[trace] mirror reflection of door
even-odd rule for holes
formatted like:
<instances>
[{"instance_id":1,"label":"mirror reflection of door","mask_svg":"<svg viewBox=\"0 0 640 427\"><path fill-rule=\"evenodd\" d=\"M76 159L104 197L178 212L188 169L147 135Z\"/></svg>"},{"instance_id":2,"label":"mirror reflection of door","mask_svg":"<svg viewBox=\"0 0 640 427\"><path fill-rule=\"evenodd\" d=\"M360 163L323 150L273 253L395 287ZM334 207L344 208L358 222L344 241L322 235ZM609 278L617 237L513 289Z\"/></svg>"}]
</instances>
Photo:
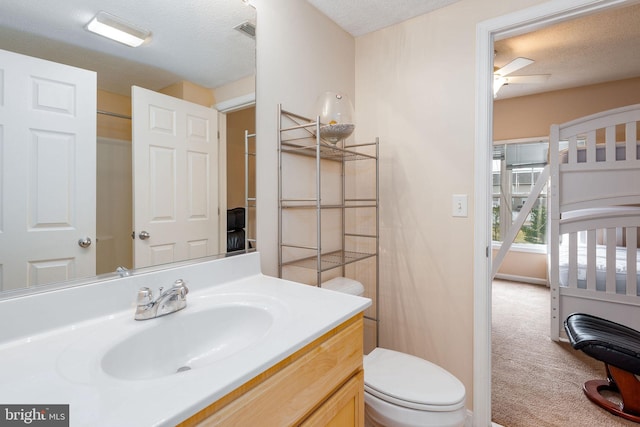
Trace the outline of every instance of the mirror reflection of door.
<instances>
[{"instance_id":1,"label":"mirror reflection of door","mask_svg":"<svg viewBox=\"0 0 640 427\"><path fill-rule=\"evenodd\" d=\"M220 253L218 231L218 151L217 110L134 86L132 90L133 127L134 199L134 267L137 268L202 257Z\"/></svg>"},{"instance_id":2,"label":"mirror reflection of door","mask_svg":"<svg viewBox=\"0 0 640 427\"><path fill-rule=\"evenodd\" d=\"M96 160L96 73L22 55L0 50L0 185L1 193L0 212L0 290L8 290L95 275L96 204L95 200Z\"/></svg>"}]
</instances>

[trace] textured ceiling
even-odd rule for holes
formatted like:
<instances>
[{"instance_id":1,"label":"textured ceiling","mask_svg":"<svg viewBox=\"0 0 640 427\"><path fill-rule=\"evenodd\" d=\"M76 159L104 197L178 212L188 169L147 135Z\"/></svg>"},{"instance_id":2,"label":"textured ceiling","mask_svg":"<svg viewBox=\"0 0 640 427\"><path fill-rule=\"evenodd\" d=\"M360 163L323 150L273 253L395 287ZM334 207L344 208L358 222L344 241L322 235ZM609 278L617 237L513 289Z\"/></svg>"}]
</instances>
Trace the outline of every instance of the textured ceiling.
<instances>
[{"instance_id":1,"label":"textured ceiling","mask_svg":"<svg viewBox=\"0 0 640 427\"><path fill-rule=\"evenodd\" d=\"M130 85L134 84L156 90L184 79L206 87L214 88L255 73L255 40L232 28L247 20L255 22L256 10L239 0L60 0L53 1L32 0L0 0L0 48L67 64L98 71L98 86L119 93L130 93ZM99 10L105 10L153 33L150 42L138 48L131 48L85 31L84 26Z\"/></svg>"},{"instance_id":2,"label":"textured ceiling","mask_svg":"<svg viewBox=\"0 0 640 427\"><path fill-rule=\"evenodd\" d=\"M540 84L516 84L505 86L500 90L498 99L582 86L636 77L640 76L640 5L618 8L568 21L534 32L494 42L496 54L494 62L497 67L502 67L516 57L533 58L534 62L511 75L523 75L550 74L549 80Z\"/></svg>"},{"instance_id":3,"label":"textured ceiling","mask_svg":"<svg viewBox=\"0 0 640 427\"><path fill-rule=\"evenodd\" d=\"M357 37L435 10L461 0L340 0L306 0L352 35Z\"/></svg>"}]
</instances>

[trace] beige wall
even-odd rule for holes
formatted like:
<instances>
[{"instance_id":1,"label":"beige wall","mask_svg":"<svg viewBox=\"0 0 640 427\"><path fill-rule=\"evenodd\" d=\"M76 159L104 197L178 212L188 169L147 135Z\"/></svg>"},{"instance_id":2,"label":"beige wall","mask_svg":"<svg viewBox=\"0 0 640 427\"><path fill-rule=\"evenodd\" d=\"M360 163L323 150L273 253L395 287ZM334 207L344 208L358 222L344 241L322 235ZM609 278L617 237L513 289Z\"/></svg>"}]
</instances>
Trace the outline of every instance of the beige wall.
<instances>
[{"instance_id":1,"label":"beige wall","mask_svg":"<svg viewBox=\"0 0 640 427\"><path fill-rule=\"evenodd\" d=\"M502 264L498 272L498 277L510 280L522 281L546 285L548 273L547 262L547 253L536 253L520 251L509 251L506 255ZM495 258L498 250L494 249L492 252Z\"/></svg>"},{"instance_id":2,"label":"beige wall","mask_svg":"<svg viewBox=\"0 0 640 427\"><path fill-rule=\"evenodd\" d=\"M226 85L215 88L213 91L216 103L219 103L241 97L246 96L255 92L255 75L237 80Z\"/></svg>"},{"instance_id":3,"label":"beige wall","mask_svg":"<svg viewBox=\"0 0 640 427\"><path fill-rule=\"evenodd\" d=\"M476 26L479 22L536 4L541 1L463 0L450 6L356 39L356 109L358 138L381 137L381 219L380 344L426 358L444 367L463 381L468 394L467 407L473 408L473 221L475 110L476 77L475 70ZM469 218L459 218L451 216L453 194L469 194Z\"/></svg>"},{"instance_id":4,"label":"beige wall","mask_svg":"<svg viewBox=\"0 0 640 427\"><path fill-rule=\"evenodd\" d=\"M528 96L494 101L494 141L532 137L548 136L551 124L560 124L581 117L617 107L640 103L640 78L635 78L606 83Z\"/></svg>"},{"instance_id":5,"label":"beige wall","mask_svg":"<svg viewBox=\"0 0 640 427\"><path fill-rule=\"evenodd\" d=\"M255 132L255 107L250 107L226 115L227 121L227 208L241 207L245 205L245 130L248 130L251 135ZM255 196L255 180L250 180L251 187L249 189L250 196ZM254 161L249 163L250 169L251 176L255 176L255 171L251 170L254 165ZM254 145L254 138L249 141L252 148Z\"/></svg>"},{"instance_id":6,"label":"beige wall","mask_svg":"<svg viewBox=\"0 0 640 427\"><path fill-rule=\"evenodd\" d=\"M345 92L353 99L354 93L355 59L355 44L354 39L305 1L293 0L272 0L257 3L258 15L256 100L257 158L257 203L258 207L257 238L261 254L262 270L265 274L276 276L278 272L278 206L277 106L280 102L287 110L311 117L316 116L315 105L318 96L326 90L339 90Z\"/></svg>"},{"instance_id":7,"label":"beige wall","mask_svg":"<svg viewBox=\"0 0 640 427\"><path fill-rule=\"evenodd\" d=\"M213 90L200 86L188 81L181 81L160 90L158 92L207 107L211 107L216 101L213 94Z\"/></svg>"}]
</instances>

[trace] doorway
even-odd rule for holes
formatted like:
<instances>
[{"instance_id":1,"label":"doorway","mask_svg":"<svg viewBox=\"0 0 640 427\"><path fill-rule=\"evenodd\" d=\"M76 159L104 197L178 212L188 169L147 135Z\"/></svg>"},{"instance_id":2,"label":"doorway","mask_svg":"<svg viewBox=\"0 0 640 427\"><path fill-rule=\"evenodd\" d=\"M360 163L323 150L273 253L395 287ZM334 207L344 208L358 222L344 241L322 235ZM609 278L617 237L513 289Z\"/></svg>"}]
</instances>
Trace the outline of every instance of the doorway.
<instances>
[{"instance_id":1,"label":"doorway","mask_svg":"<svg viewBox=\"0 0 640 427\"><path fill-rule=\"evenodd\" d=\"M550 25L605 10L616 6L633 4L633 0L604 0L600 1L568 0L549 2L507 15L479 23L477 27L476 58L476 75L478 83L476 94L476 152L481 154L476 156L475 169L475 188L474 265L474 404L473 424L480 426L491 425L491 262L489 257L491 245L491 171L493 132L493 46L494 40L531 32Z\"/></svg>"},{"instance_id":2,"label":"doorway","mask_svg":"<svg viewBox=\"0 0 640 427\"><path fill-rule=\"evenodd\" d=\"M256 171L255 105L230 112L226 114L226 152L227 184L226 189L227 193L226 204L228 211L228 219L227 230L228 236L227 251L232 252L236 250L256 248L256 205L255 201L256 191ZM238 215L239 210L242 214Z\"/></svg>"}]
</instances>

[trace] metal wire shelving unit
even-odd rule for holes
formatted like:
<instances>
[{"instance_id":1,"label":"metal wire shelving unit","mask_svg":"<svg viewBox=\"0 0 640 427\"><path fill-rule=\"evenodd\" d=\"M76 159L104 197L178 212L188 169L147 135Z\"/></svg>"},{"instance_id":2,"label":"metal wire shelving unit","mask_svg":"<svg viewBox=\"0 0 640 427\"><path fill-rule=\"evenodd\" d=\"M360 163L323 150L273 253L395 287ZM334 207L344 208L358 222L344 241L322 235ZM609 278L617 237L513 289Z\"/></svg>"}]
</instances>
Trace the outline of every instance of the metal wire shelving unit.
<instances>
[{"instance_id":1,"label":"metal wire shelving unit","mask_svg":"<svg viewBox=\"0 0 640 427\"><path fill-rule=\"evenodd\" d=\"M257 243L256 236L249 233L255 233L255 220L257 216L257 200L255 192L255 172L252 177L251 171L256 169L256 148L255 143L256 133L250 134L248 130L245 130L245 135L244 139L245 145L245 193L245 244L244 246L245 250L252 249L257 249ZM251 188L250 182L254 183L253 188ZM255 144L250 144L252 139Z\"/></svg>"},{"instance_id":2,"label":"metal wire shelving unit","mask_svg":"<svg viewBox=\"0 0 640 427\"><path fill-rule=\"evenodd\" d=\"M378 296L379 264L378 256L379 240L379 167L378 163L379 147L378 137L374 142L359 144L331 144L320 137L320 118L310 119L285 110L279 104L278 109L278 198L279 207L278 236L279 277L284 277L288 268L298 268L314 270L316 274L315 285L322 287L323 275L335 269L340 269L339 274L346 277L346 266L368 259L375 264L375 290L369 295L375 301L373 310L364 314L366 318L377 322L378 314L377 304ZM290 197L283 188L283 170L301 157L305 157L313 161L315 165L313 189L312 194L301 197ZM368 197L347 197L347 175L344 168L351 162L372 162L375 183L371 183L373 190L366 191ZM286 212L302 211L315 212L315 242L293 242L285 228L288 224L282 223ZM324 190L340 192L339 197L331 197L331 202L324 202L323 197L323 175L327 174L329 169L327 161L339 165L342 188ZM367 218L374 218L365 231L352 231L354 221L346 222L345 213L352 210L362 211L367 210ZM323 234L328 228L332 233L336 228L340 230L340 236L335 240L341 240L340 248L323 249ZM338 211L340 219L339 226L323 224L323 213L327 211Z\"/></svg>"}]
</instances>

